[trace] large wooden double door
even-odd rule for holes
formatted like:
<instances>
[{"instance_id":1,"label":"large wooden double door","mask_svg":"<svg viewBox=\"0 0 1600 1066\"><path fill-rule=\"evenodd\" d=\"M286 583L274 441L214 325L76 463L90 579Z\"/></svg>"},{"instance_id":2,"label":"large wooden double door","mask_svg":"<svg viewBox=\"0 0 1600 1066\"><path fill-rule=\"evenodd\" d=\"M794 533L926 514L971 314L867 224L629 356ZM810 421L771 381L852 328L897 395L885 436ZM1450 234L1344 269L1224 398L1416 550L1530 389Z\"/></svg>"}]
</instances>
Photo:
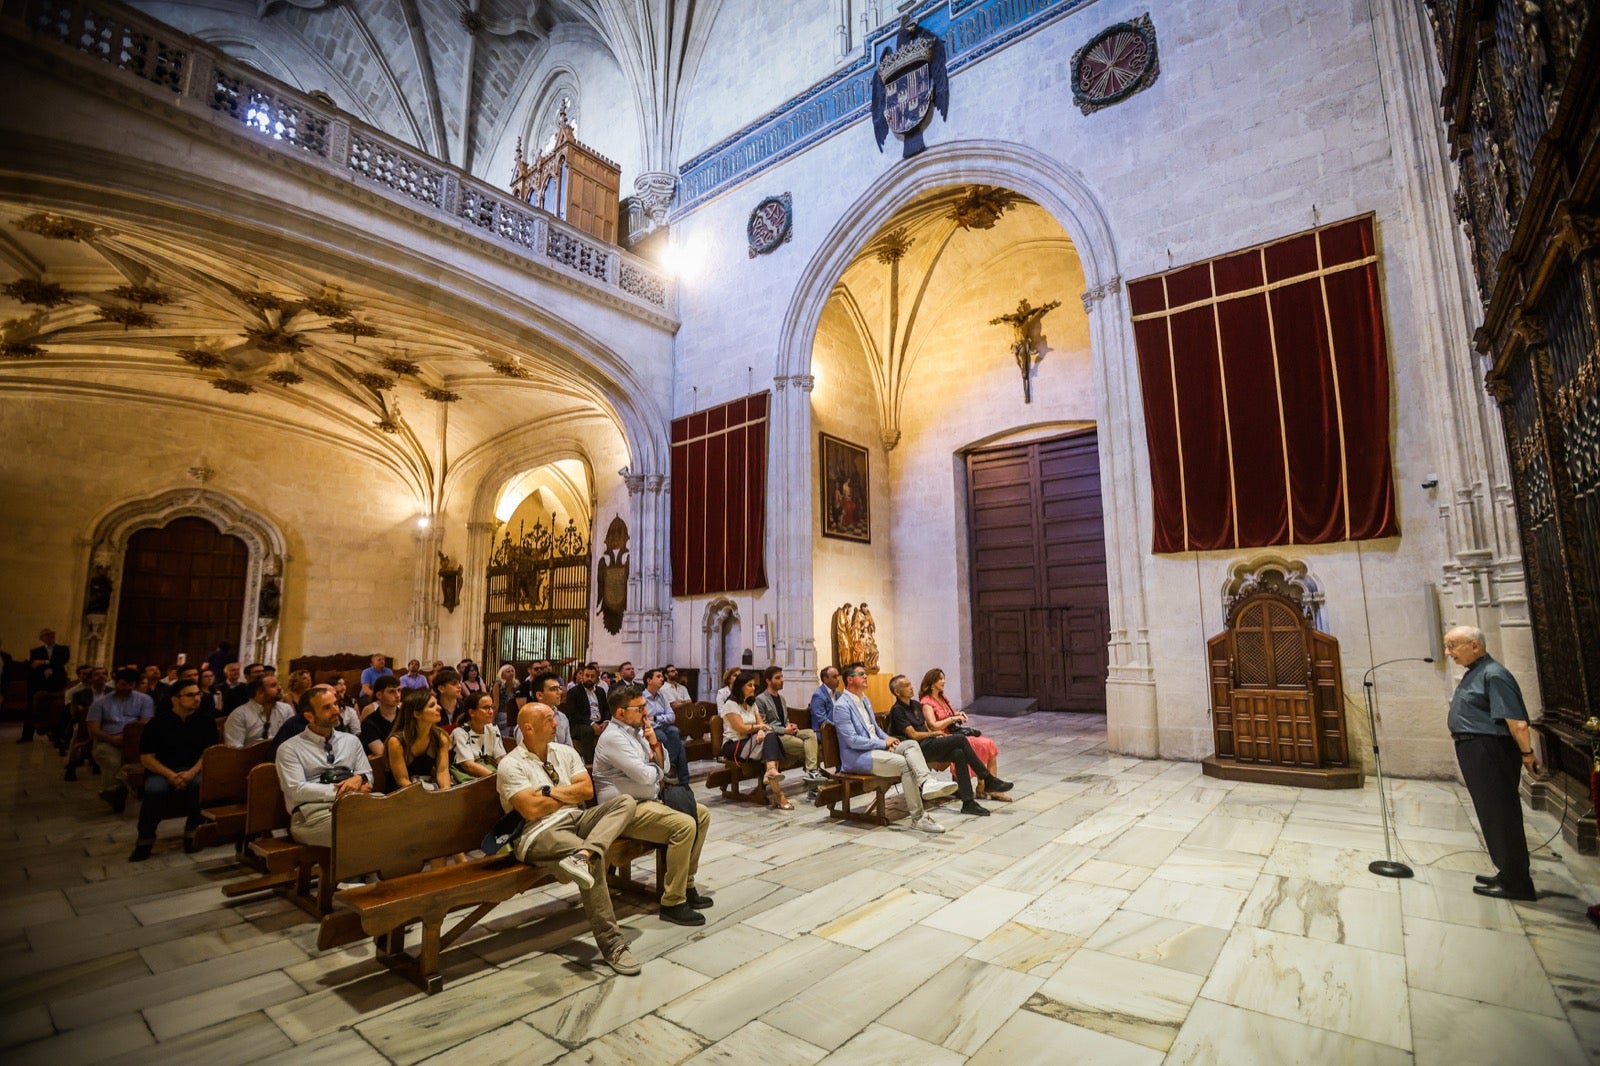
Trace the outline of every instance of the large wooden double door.
<instances>
[{"instance_id":1,"label":"large wooden double door","mask_svg":"<svg viewBox=\"0 0 1600 1066\"><path fill-rule=\"evenodd\" d=\"M113 660L116 664L169 665L183 652L190 663L197 663L222 641L239 644L249 561L247 546L237 537L223 534L205 519L185 516L162 528L141 530L130 537L122 575Z\"/></svg>"},{"instance_id":2,"label":"large wooden double door","mask_svg":"<svg viewBox=\"0 0 1600 1066\"><path fill-rule=\"evenodd\" d=\"M971 452L967 458L969 535L976 695L1037 698L1040 709L1104 712L1108 660L1109 606L1096 432L1091 430L1049 440Z\"/></svg>"}]
</instances>

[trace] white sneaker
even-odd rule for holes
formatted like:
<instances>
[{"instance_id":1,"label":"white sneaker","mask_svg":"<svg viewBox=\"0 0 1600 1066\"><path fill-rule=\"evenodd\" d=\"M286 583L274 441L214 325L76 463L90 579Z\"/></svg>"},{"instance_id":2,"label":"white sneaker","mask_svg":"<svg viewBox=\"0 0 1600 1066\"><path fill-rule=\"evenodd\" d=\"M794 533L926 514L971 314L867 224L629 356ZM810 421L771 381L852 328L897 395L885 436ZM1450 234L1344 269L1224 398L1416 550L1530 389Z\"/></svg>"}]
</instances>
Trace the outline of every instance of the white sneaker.
<instances>
[{"instance_id":1,"label":"white sneaker","mask_svg":"<svg viewBox=\"0 0 1600 1066\"><path fill-rule=\"evenodd\" d=\"M593 887L595 881L586 853L579 852L568 856L559 862L558 868L565 873L583 890L587 890Z\"/></svg>"},{"instance_id":2,"label":"white sneaker","mask_svg":"<svg viewBox=\"0 0 1600 1066\"><path fill-rule=\"evenodd\" d=\"M912 823L912 828L924 832L931 834L941 834L945 832L945 828L925 814L924 816Z\"/></svg>"},{"instance_id":3,"label":"white sneaker","mask_svg":"<svg viewBox=\"0 0 1600 1066\"><path fill-rule=\"evenodd\" d=\"M807 784L816 785L824 785L830 783L832 779L829 775L819 770L806 770L802 778Z\"/></svg>"},{"instance_id":4,"label":"white sneaker","mask_svg":"<svg viewBox=\"0 0 1600 1066\"><path fill-rule=\"evenodd\" d=\"M954 794L958 791L958 786L952 781L941 781L931 777L924 780L921 785L921 793L924 800L930 800L937 799Z\"/></svg>"}]
</instances>

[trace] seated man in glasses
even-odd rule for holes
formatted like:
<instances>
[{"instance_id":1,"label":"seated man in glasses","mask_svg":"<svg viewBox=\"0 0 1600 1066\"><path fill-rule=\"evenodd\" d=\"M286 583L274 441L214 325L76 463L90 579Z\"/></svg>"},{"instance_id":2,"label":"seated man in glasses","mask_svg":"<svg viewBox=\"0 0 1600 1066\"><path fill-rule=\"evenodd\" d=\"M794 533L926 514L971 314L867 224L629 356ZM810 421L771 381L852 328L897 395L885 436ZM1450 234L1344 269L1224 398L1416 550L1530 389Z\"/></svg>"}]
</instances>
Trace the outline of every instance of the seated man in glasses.
<instances>
[{"instance_id":1,"label":"seated man in glasses","mask_svg":"<svg viewBox=\"0 0 1600 1066\"><path fill-rule=\"evenodd\" d=\"M695 803L695 816L666 805L659 797L667 774L668 754L649 722L649 708L644 692L631 684L617 684L607 694L612 720L597 742L593 773L598 798L603 802L616 795L629 795L636 801L635 813L624 831L625 837L667 845L659 918L685 927L704 925L707 919L698 912L713 905L712 897L696 892L695 878L711 815L703 804Z\"/></svg>"},{"instance_id":2,"label":"seated man in glasses","mask_svg":"<svg viewBox=\"0 0 1600 1066\"><path fill-rule=\"evenodd\" d=\"M351 792L371 792L371 767L359 737L335 730L342 713L331 685L317 685L305 695L306 729L279 746L274 761L285 801L291 815L290 835L299 843L327 847L332 845L332 809L337 798Z\"/></svg>"}]
</instances>

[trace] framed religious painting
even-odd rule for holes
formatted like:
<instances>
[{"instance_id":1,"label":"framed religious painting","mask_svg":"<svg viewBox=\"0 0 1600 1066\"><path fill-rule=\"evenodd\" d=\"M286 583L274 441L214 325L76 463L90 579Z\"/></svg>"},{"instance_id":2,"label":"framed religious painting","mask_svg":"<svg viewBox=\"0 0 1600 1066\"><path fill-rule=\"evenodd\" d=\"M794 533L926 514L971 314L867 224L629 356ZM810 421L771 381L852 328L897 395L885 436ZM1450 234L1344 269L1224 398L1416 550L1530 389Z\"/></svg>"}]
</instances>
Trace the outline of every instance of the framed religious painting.
<instances>
[{"instance_id":1,"label":"framed religious painting","mask_svg":"<svg viewBox=\"0 0 1600 1066\"><path fill-rule=\"evenodd\" d=\"M822 532L824 536L866 543L871 543L870 488L870 469L867 449L822 432L820 436L820 452L822 496Z\"/></svg>"}]
</instances>

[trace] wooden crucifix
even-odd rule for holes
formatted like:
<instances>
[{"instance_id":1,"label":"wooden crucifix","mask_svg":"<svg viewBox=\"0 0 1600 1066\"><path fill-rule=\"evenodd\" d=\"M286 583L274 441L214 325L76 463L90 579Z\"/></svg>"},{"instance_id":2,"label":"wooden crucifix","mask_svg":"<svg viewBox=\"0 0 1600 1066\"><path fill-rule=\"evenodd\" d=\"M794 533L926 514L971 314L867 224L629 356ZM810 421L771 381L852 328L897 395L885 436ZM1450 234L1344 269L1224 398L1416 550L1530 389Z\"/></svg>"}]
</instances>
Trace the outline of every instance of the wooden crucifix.
<instances>
[{"instance_id":1,"label":"wooden crucifix","mask_svg":"<svg viewBox=\"0 0 1600 1066\"><path fill-rule=\"evenodd\" d=\"M1040 359L1037 341L1039 323L1046 314L1060 305L1059 301L1052 301L1037 307L1030 306L1030 302L1025 298L1020 300L1015 312L999 316L991 320L990 325L1010 324L1015 334L1011 350L1021 372L1024 388L1025 403L1031 404L1031 372Z\"/></svg>"}]
</instances>

